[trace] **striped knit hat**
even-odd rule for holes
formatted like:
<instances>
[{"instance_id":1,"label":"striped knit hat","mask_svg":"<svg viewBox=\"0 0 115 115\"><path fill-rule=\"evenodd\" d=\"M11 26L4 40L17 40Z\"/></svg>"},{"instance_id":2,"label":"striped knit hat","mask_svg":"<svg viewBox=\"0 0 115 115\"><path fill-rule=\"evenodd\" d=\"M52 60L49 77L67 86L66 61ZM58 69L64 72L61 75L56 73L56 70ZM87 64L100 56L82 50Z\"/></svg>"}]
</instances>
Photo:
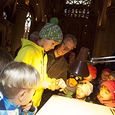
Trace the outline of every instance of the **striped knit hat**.
<instances>
[{"instance_id":1,"label":"striped knit hat","mask_svg":"<svg viewBox=\"0 0 115 115\"><path fill-rule=\"evenodd\" d=\"M63 39L63 35L61 29L57 24L58 24L58 19L56 18L52 18L49 23L46 23L39 33L39 36L42 40L42 38L46 38L51 39L60 43L61 43L62 39Z\"/></svg>"}]
</instances>

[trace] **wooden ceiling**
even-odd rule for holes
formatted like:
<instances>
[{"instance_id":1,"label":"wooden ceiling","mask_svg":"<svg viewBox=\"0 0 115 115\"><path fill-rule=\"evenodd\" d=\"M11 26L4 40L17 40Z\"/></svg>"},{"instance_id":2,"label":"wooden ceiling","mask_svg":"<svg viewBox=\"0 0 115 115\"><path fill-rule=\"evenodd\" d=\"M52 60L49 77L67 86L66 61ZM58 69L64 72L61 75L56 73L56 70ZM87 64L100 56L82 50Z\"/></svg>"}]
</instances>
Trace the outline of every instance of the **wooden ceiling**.
<instances>
[{"instance_id":1,"label":"wooden ceiling","mask_svg":"<svg viewBox=\"0 0 115 115\"><path fill-rule=\"evenodd\" d=\"M15 19L14 20L16 9L19 7L25 8L25 10L27 10L32 13L32 15L36 18L37 16L38 21L42 20L46 20L46 16L49 20L49 18L55 15L59 17L63 12L63 10L65 6L66 0L0 0L0 14L1 14L0 18L2 18L3 12L4 11L6 12L8 20L10 20L12 23ZM107 7L110 7L112 2L112 0L92 0L93 2L93 10L97 10L96 12L98 13L99 17L98 23L99 27L103 22L101 21L103 21L103 17L105 17L106 11ZM114 1L113 2L114 4Z\"/></svg>"},{"instance_id":2,"label":"wooden ceiling","mask_svg":"<svg viewBox=\"0 0 115 115\"><path fill-rule=\"evenodd\" d=\"M30 31L32 32L33 31L37 28L40 27L41 22L47 22L51 17L55 16L59 18L60 25L62 29L64 34L71 33L76 35L79 43L78 46L78 50L79 50L81 46L85 46L89 48L93 49L95 38L95 33L97 28L100 29L104 29L104 27L105 27L108 13L109 11L109 15L111 15L115 14L115 2L112 0L90 0L91 2L90 8L88 5L88 7L84 5L70 5L66 4L66 1L68 0L0 0L0 23L3 24L3 26L0 27L0 30L5 31L5 34L4 33L5 37L3 36L3 42L0 44L4 43L5 45L8 38L9 36L10 35L6 35L8 33L12 31L13 31L13 37L10 36L12 38L16 45L14 46L16 50L19 43L19 41L16 41L15 38L19 39L22 36L23 32L24 21L23 21L26 17L24 19L23 15L26 15L27 12L30 12L32 16L32 26ZM84 16L79 13L79 16L78 14L76 18L76 11L78 10L80 11L81 9L86 9L84 14ZM85 14L89 9L90 13L89 15L88 13L88 19L83 18L86 16L87 18L87 13L85 16ZM7 14L6 15L6 19L4 19L3 13ZM21 15L19 11L20 9L23 13ZM82 0L85 1L89 1L87 0ZM73 0L69 0L67 1L71 1ZM6 41L4 41L4 38L5 40L6 38ZM4 24L5 22L5 26L4 25L3 22ZM23 26L20 25L23 24ZM5 30L4 30L4 26L5 28ZM12 27L10 26L13 25ZM83 10L82 11L83 14ZM74 11L74 15L73 13Z\"/></svg>"}]
</instances>

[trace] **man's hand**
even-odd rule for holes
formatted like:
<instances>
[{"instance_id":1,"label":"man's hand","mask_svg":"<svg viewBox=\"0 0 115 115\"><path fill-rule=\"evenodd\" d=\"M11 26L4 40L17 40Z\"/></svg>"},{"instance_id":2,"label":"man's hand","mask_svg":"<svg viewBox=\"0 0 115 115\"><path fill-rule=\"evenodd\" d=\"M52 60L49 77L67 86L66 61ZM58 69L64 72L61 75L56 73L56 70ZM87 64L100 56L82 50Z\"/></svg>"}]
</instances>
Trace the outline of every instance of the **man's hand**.
<instances>
[{"instance_id":1,"label":"man's hand","mask_svg":"<svg viewBox=\"0 0 115 115\"><path fill-rule=\"evenodd\" d=\"M64 89L68 86L66 85L65 81L61 78L56 80L57 89L60 89L61 92ZM61 89L60 89L61 88Z\"/></svg>"},{"instance_id":2,"label":"man's hand","mask_svg":"<svg viewBox=\"0 0 115 115\"><path fill-rule=\"evenodd\" d=\"M44 82L43 86L46 87L51 90L54 91L54 90L63 89L66 87L66 83L65 82L62 78L58 79L52 78L52 82Z\"/></svg>"}]
</instances>

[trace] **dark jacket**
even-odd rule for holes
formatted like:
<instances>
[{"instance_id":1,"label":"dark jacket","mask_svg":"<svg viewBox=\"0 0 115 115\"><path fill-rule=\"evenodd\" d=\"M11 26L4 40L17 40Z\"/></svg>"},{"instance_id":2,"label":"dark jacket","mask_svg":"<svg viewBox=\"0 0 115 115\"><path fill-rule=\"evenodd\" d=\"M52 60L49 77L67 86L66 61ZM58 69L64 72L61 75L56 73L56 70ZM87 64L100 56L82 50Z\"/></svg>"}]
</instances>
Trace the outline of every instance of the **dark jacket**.
<instances>
[{"instance_id":1,"label":"dark jacket","mask_svg":"<svg viewBox=\"0 0 115 115\"><path fill-rule=\"evenodd\" d=\"M55 79L59 78L63 78L65 81L67 77L67 73L69 66L65 58L63 57L65 56L63 56L56 58L55 59L54 52L55 51L50 51L52 52L48 52L48 59L47 72L49 77L52 78L57 78Z\"/></svg>"}]
</instances>

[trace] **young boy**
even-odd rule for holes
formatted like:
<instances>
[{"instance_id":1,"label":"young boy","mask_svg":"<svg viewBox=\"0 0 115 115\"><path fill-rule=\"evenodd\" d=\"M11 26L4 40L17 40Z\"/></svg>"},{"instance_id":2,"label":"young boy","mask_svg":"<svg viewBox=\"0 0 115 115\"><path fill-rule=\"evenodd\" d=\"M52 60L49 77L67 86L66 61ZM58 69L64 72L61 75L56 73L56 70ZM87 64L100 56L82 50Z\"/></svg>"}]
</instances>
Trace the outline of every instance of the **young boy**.
<instances>
[{"instance_id":1,"label":"young boy","mask_svg":"<svg viewBox=\"0 0 115 115\"><path fill-rule=\"evenodd\" d=\"M113 107L115 107L115 81L113 80L106 80L108 81L103 81L105 82L101 83L99 91L99 95L98 93L97 98L98 99L100 103L106 106Z\"/></svg>"},{"instance_id":2,"label":"young boy","mask_svg":"<svg viewBox=\"0 0 115 115\"><path fill-rule=\"evenodd\" d=\"M101 83L107 80L111 80L109 78L109 76L111 72L112 71L108 68L104 68L106 69L103 69L101 74L100 83Z\"/></svg>"},{"instance_id":3,"label":"young boy","mask_svg":"<svg viewBox=\"0 0 115 115\"><path fill-rule=\"evenodd\" d=\"M78 99L85 100L87 96L89 96L93 91L93 86L90 82L86 81L88 82L83 82L82 84L82 82L77 85L76 90L76 99Z\"/></svg>"},{"instance_id":4,"label":"young boy","mask_svg":"<svg viewBox=\"0 0 115 115\"><path fill-rule=\"evenodd\" d=\"M35 92L35 91L39 84L40 78L39 73L33 67L22 62L11 62L3 69L0 75L0 115L22 115L23 111L27 111L31 108L32 104L32 97Z\"/></svg>"}]
</instances>

